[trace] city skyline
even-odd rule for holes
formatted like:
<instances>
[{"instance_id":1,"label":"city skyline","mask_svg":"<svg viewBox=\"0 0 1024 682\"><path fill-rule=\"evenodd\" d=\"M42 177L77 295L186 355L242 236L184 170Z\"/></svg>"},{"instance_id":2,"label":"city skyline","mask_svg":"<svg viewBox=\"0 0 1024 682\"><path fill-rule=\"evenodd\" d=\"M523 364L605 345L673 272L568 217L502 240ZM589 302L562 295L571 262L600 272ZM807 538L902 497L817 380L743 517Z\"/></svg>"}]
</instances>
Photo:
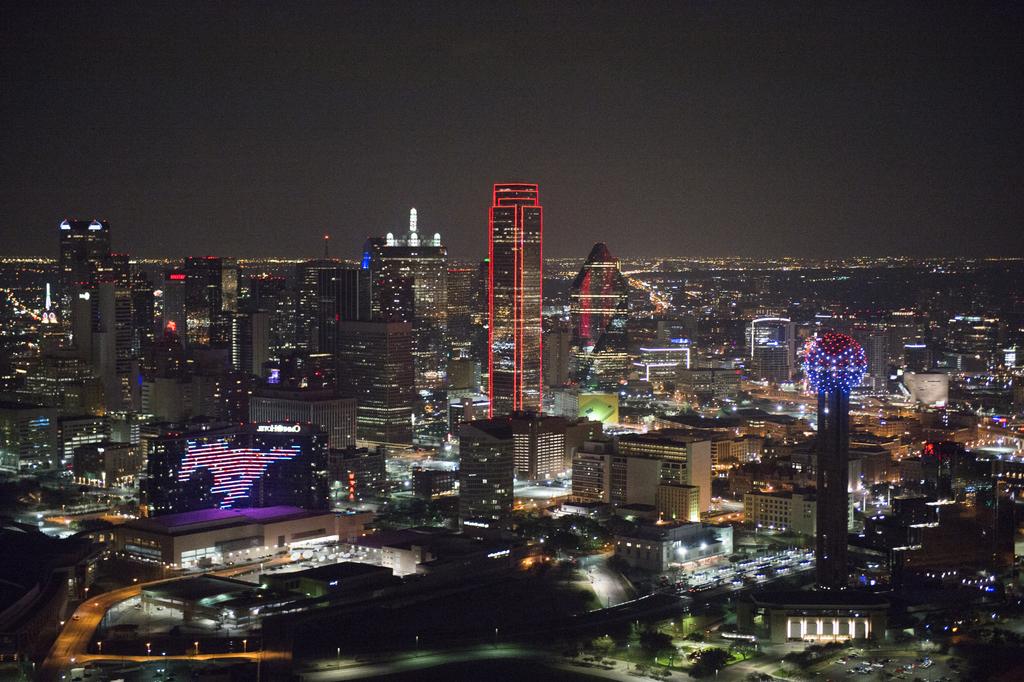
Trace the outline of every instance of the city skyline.
<instances>
[{"instance_id":1,"label":"city skyline","mask_svg":"<svg viewBox=\"0 0 1024 682\"><path fill-rule=\"evenodd\" d=\"M115 3L12 4L0 10L0 145L6 153L0 296L0 678L52 682L89 679L376 680L826 680L852 675L931 682L1024 679L1024 340L1024 40L1024 4L722 2L485 2Z\"/></svg>"}]
</instances>

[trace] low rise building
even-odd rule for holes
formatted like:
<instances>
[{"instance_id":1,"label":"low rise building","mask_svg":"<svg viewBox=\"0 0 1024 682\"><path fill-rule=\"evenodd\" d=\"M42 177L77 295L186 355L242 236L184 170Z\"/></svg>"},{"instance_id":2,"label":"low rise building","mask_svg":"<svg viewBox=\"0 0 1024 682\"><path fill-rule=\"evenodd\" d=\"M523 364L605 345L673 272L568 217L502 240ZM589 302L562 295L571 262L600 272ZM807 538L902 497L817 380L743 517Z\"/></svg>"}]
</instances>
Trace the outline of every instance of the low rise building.
<instances>
[{"instance_id":1,"label":"low rise building","mask_svg":"<svg viewBox=\"0 0 1024 682\"><path fill-rule=\"evenodd\" d=\"M305 597L318 597L343 594L363 591L367 592L394 585L397 581L391 570L385 567L370 564L345 561L299 571L268 573L260 574L260 584L276 590L297 593Z\"/></svg>"},{"instance_id":2,"label":"low rise building","mask_svg":"<svg viewBox=\"0 0 1024 682\"><path fill-rule=\"evenodd\" d=\"M295 507L278 506L261 508L210 509L132 520L116 528L114 532L115 549L126 557L184 568L203 567L222 564L251 562L299 547L350 541L364 532L365 526L372 518L372 513L345 513L309 511Z\"/></svg>"},{"instance_id":3,"label":"low rise building","mask_svg":"<svg viewBox=\"0 0 1024 682\"><path fill-rule=\"evenodd\" d=\"M754 491L744 494L744 517L747 523L751 523L757 527L790 531L814 537L816 531L817 502L813 492L802 493L792 492L767 492Z\"/></svg>"},{"instance_id":4,"label":"low rise building","mask_svg":"<svg viewBox=\"0 0 1024 682\"><path fill-rule=\"evenodd\" d=\"M103 488L134 488L141 473L145 467L145 461L140 446L123 443L104 442L100 443L81 445L75 449L73 455L73 472L75 483Z\"/></svg>"},{"instance_id":5,"label":"low rise building","mask_svg":"<svg viewBox=\"0 0 1024 682\"><path fill-rule=\"evenodd\" d=\"M458 470L442 469L435 469L413 468L412 473L412 482L413 494L424 499L434 499L439 497L450 496L456 493L459 474Z\"/></svg>"},{"instance_id":6,"label":"low rise building","mask_svg":"<svg viewBox=\"0 0 1024 682\"><path fill-rule=\"evenodd\" d=\"M670 482L659 483L656 489L655 506L662 519L669 521L682 521L695 522L700 520L700 489L696 486Z\"/></svg>"},{"instance_id":7,"label":"low rise building","mask_svg":"<svg viewBox=\"0 0 1024 682\"><path fill-rule=\"evenodd\" d=\"M732 554L733 548L733 536L732 527L727 525L720 526L686 522L637 525L633 531L615 537L615 555L634 568L655 573L662 573L674 568L695 567Z\"/></svg>"},{"instance_id":8,"label":"low rise building","mask_svg":"<svg viewBox=\"0 0 1024 682\"><path fill-rule=\"evenodd\" d=\"M836 591L815 590L811 591L772 592L752 595L737 602L737 627L740 633L751 635L778 644L793 642L828 643L859 639L879 640L884 638L887 625L889 602L879 595L848 590Z\"/></svg>"},{"instance_id":9,"label":"low rise building","mask_svg":"<svg viewBox=\"0 0 1024 682\"><path fill-rule=\"evenodd\" d=\"M492 537L488 531L485 538L434 527L420 527L393 531L385 531L354 538L346 549L355 554L359 561L387 568L396 576L419 574L456 574L462 572L464 577L477 573L510 568L529 551L525 545L513 539L508 539L499 531Z\"/></svg>"}]
</instances>

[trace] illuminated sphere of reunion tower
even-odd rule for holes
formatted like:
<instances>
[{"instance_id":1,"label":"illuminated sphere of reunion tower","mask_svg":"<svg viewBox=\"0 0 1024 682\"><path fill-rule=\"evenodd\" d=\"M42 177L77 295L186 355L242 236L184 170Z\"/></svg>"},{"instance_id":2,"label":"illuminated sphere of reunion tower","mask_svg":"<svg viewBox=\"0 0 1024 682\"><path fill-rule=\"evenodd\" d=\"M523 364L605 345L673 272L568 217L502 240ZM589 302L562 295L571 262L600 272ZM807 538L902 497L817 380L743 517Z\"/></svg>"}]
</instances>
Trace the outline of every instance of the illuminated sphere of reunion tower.
<instances>
[{"instance_id":1,"label":"illuminated sphere of reunion tower","mask_svg":"<svg viewBox=\"0 0 1024 682\"><path fill-rule=\"evenodd\" d=\"M867 369L866 355L860 344L847 334L831 331L809 340L805 353L804 370L811 385L820 393L842 392L847 394L860 383Z\"/></svg>"},{"instance_id":2,"label":"illuminated sphere of reunion tower","mask_svg":"<svg viewBox=\"0 0 1024 682\"><path fill-rule=\"evenodd\" d=\"M863 348L849 335L831 331L812 338L806 347L804 369L809 382L817 392L818 403L817 466L817 506L816 577L818 586L827 589L845 589L848 582L847 560L849 429L849 398L851 390L860 383L867 369L866 357Z\"/></svg>"}]
</instances>

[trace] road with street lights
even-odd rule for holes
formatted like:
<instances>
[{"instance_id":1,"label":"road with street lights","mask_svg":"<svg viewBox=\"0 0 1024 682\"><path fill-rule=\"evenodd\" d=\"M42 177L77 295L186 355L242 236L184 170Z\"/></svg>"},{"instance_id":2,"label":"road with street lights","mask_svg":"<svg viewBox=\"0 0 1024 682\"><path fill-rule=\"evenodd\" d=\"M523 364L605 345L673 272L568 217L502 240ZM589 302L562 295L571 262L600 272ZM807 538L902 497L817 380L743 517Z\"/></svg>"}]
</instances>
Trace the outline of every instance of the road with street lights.
<instances>
[{"instance_id":1,"label":"road with street lights","mask_svg":"<svg viewBox=\"0 0 1024 682\"><path fill-rule=\"evenodd\" d=\"M41 667L37 679L46 682L55 682L60 679L61 672L79 663L98 660L111 660L154 661L166 659L185 658L192 660L235 658L255 660L259 653L214 654L195 656L106 656L88 653L88 646L107 611L116 604L128 599L139 596L143 587L186 578L194 577L194 573L167 579L135 584L93 596L82 602L69 620L63 623L63 627ZM230 577L253 571L254 565L237 566L209 573L221 577ZM283 557L262 563L266 565L286 563L291 559ZM263 652L264 661L282 654L273 652Z\"/></svg>"}]
</instances>

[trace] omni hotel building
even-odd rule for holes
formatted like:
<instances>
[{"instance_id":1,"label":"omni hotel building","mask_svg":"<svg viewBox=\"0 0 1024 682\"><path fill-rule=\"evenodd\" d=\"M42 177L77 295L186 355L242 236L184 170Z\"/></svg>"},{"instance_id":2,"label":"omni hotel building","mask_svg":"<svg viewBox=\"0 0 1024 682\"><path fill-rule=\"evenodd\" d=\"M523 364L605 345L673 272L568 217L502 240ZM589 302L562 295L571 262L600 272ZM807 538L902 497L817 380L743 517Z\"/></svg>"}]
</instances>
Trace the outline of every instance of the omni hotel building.
<instances>
[{"instance_id":1,"label":"omni hotel building","mask_svg":"<svg viewBox=\"0 0 1024 682\"><path fill-rule=\"evenodd\" d=\"M146 478L142 486L142 511L144 516L156 516L208 509L291 506L309 510L325 510L329 507L328 436L317 425L293 423L260 423L199 430L167 430L149 441Z\"/></svg>"}]
</instances>

